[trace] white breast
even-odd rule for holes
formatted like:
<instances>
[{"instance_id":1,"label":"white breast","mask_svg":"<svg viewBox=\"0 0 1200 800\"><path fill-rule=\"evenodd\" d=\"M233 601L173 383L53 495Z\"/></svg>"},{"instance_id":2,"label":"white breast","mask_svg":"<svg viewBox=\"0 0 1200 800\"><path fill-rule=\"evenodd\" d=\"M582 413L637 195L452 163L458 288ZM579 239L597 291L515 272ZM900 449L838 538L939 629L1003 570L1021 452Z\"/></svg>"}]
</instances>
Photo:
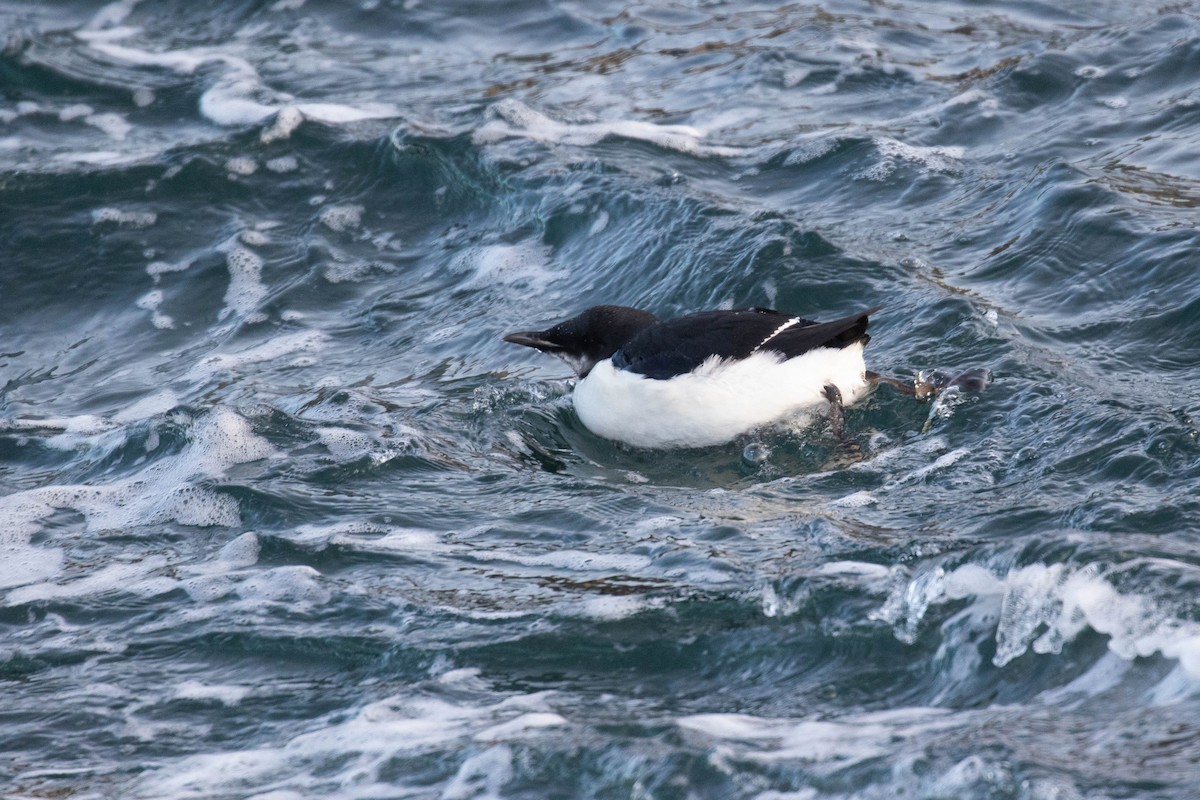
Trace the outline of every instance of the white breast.
<instances>
[{"instance_id":1,"label":"white breast","mask_svg":"<svg viewBox=\"0 0 1200 800\"><path fill-rule=\"evenodd\" d=\"M610 360L601 361L575 387L574 404L582 423L599 436L643 447L696 447L720 444L748 431L828 408L823 391L826 384L837 385L847 406L861 398L868 391L862 343L839 349L819 348L787 361L776 353L758 352L739 362L711 359L694 372L663 381L614 368Z\"/></svg>"}]
</instances>

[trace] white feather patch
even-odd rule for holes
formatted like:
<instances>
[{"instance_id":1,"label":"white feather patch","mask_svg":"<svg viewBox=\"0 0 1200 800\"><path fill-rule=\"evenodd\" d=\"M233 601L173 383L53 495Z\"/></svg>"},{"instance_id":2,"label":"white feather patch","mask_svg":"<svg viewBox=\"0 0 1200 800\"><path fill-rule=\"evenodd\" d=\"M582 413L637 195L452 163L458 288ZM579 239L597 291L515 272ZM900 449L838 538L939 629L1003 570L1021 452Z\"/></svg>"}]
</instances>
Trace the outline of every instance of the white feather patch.
<instances>
[{"instance_id":1,"label":"white feather patch","mask_svg":"<svg viewBox=\"0 0 1200 800\"><path fill-rule=\"evenodd\" d=\"M786 361L776 352L759 352L737 362L711 358L691 373L664 380L652 379L629 371L616 369L608 359L598 363L587 377L577 383L573 397L575 408L584 425L599 436L646 448L695 447L721 444L754 429L828 409L823 387L830 382L839 388L846 406L852 404L868 392L861 342L842 348L818 348Z\"/></svg>"}]
</instances>

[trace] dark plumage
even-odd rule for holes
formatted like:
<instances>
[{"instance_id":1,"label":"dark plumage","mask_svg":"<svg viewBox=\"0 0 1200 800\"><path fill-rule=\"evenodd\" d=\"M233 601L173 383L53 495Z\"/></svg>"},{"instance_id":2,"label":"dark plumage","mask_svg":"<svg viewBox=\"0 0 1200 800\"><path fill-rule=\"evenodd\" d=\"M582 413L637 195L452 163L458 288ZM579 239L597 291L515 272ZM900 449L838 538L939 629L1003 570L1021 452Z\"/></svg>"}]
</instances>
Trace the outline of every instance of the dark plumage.
<instances>
[{"instance_id":1,"label":"dark plumage","mask_svg":"<svg viewBox=\"0 0 1200 800\"><path fill-rule=\"evenodd\" d=\"M867 343L868 315L880 309L876 307L831 322L819 323L772 310L759 308L700 312L645 327L612 355L614 366L656 379L665 379L691 372L712 357L740 360L756 352L774 352L789 360L819 347L842 348L854 342Z\"/></svg>"}]
</instances>

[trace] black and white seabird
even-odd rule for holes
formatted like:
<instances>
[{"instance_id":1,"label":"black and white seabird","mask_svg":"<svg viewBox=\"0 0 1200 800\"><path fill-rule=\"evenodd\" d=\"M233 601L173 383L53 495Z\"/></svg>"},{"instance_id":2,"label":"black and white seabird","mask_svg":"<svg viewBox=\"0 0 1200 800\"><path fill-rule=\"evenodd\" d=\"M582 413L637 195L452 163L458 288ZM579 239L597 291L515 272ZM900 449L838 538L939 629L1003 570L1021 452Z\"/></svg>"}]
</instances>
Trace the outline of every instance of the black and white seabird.
<instances>
[{"instance_id":1,"label":"black and white seabird","mask_svg":"<svg viewBox=\"0 0 1200 800\"><path fill-rule=\"evenodd\" d=\"M600 436L643 448L702 447L728 442L740 434L828 409L834 430L840 434L842 405L855 403L869 391L874 375L867 373L863 353L868 340L868 317L878 306L831 322L820 323L772 310L758 308L701 312L661 322L647 311L603 304L544 330L508 334L504 340L555 355L569 364L579 376L573 396L575 410L586 428Z\"/></svg>"}]
</instances>

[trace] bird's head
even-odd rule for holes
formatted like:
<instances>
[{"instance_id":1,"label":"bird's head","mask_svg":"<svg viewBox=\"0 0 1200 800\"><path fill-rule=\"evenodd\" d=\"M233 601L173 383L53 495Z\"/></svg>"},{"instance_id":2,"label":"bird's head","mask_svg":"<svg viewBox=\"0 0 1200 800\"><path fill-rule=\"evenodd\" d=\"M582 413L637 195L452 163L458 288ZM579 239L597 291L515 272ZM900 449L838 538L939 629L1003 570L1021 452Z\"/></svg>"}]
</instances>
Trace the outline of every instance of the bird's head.
<instances>
[{"instance_id":1,"label":"bird's head","mask_svg":"<svg viewBox=\"0 0 1200 800\"><path fill-rule=\"evenodd\" d=\"M529 347L557 356L573 368L579 377L585 377L597 363L610 357L639 332L655 324L657 319L651 313L628 307L605 305L590 308L545 330L510 333L502 340Z\"/></svg>"}]
</instances>

